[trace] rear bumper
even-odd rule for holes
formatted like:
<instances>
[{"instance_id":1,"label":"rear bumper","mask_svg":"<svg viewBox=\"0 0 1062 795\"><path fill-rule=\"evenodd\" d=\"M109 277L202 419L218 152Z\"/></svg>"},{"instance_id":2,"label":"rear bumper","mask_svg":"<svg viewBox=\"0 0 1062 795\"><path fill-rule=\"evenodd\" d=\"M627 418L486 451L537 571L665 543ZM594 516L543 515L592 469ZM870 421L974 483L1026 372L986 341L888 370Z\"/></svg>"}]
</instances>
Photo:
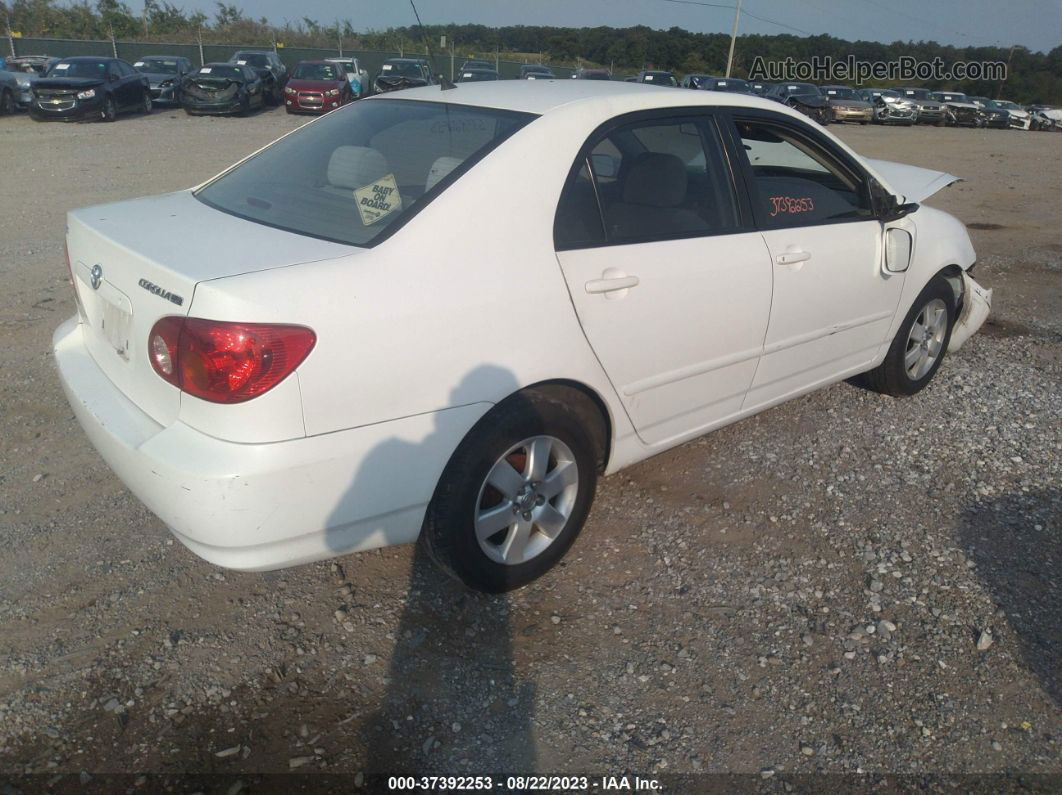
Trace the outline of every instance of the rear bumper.
<instances>
[{"instance_id":1,"label":"rear bumper","mask_svg":"<svg viewBox=\"0 0 1062 795\"><path fill-rule=\"evenodd\" d=\"M268 444L237 444L208 436L179 421L166 428L157 424L117 390L88 354L76 316L57 328L52 343L62 386L78 420L94 447L123 483L196 554L217 565L243 570L270 570L382 546L414 541L419 533L425 510L445 465L463 436L490 406L474 404L334 433Z\"/></svg>"}]
</instances>

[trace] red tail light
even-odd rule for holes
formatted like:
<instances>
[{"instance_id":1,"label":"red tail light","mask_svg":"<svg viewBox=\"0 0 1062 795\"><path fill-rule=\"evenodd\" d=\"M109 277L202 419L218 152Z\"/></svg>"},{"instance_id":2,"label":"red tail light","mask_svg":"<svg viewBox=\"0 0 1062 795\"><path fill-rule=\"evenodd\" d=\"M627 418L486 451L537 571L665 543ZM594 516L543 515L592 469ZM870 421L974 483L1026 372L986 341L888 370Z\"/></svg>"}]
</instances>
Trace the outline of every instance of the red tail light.
<instances>
[{"instance_id":1,"label":"red tail light","mask_svg":"<svg viewBox=\"0 0 1062 795\"><path fill-rule=\"evenodd\" d=\"M164 379L191 395L215 403L237 403L251 399L269 390L289 375L308 355L317 340L314 332L306 327L287 325L234 323L191 318L165 317L156 322L149 335L148 353L153 369Z\"/></svg>"}]
</instances>

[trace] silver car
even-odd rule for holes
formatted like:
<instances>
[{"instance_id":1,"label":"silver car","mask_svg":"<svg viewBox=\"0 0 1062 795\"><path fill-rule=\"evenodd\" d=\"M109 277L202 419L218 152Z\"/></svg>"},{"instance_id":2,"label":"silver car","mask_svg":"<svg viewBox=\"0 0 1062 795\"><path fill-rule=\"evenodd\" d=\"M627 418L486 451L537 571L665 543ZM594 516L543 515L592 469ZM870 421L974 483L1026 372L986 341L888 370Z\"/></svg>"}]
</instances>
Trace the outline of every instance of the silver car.
<instances>
[{"instance_id":1,"label":"silver car","mask_svg":"<svg viewBox=\"0 0 1062 795\"><path fill-rule=\"evenodd\" d=\"M4 63L4 71L13 73L17 86L17 92L15 96L15 104L22 109L28 109L33 101L33 86L39 78L46 74L53 64L59 61L59 57L54 57L42 55L32 55L28 56L8 57Z\"/></svg>"},{"instance_id":2,"label":"silver car","mask_svg":"<svg viewBox=\"0 0 1062 795\"><path fill-rule=\"evenodd\" d=\"M947 110L945 104L933 98L930 91L924 88L908 88L902 87L895 89L897 93L917 106L918 110L917 123L933 124L937 126L943 126L947 119Z\"/></svg>"}]
</instances>

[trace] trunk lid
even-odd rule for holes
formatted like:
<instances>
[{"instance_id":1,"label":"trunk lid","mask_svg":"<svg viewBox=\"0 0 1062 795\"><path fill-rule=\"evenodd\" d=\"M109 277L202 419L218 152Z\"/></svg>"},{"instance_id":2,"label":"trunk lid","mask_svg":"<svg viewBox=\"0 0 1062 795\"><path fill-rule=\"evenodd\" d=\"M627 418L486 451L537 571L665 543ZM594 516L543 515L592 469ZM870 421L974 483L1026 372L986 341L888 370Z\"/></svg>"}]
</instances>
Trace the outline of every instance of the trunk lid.
<instances>
[{"instance_id":1,"label":"trunk lid","mask_svg":"<svg viewBox=\"0 0 1062 795\"><path fill-rule=\"evenodd\" d=\"M187 315L198 282L348 255L360 249L279 230L212 209L195 198L189 191L75 210L68 214L67 242L75 289L79 298L86 346L91 356L120 391L161 426L174 422L180 409L181 391L155 374L148 357L148 336L155 323L164 316ZM253 322L256 318L216 318Z\"/></svg>"}]
</instances>

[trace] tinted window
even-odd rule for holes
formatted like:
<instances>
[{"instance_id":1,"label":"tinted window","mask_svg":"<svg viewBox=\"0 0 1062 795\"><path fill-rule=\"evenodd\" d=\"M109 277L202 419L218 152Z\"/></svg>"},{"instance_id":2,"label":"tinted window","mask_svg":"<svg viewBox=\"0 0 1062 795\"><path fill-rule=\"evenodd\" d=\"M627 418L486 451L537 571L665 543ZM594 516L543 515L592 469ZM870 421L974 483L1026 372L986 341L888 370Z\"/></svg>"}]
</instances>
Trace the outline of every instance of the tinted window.
<instances>
[{"instance_id":1,"label":"tinted window","mask_svg":"<svg viewBox=\"0 0 1062 795\"><path fill-rule=\"evenodd\" d=\"M293 79L325 81L337 81L341 79L338 67L332 64L307 63L303 62L297 66L292 74Z\"/></svg>"},{"instance_id":2,"label":"tinted window","mask_svg":"<svg viewBox=\"0 0 1062 795\"><path fill-rule=\"evenodd\" d=\"M252 220L296 232L359 246L370 246L390 227L442 191L448 177L486 153L535 117L530 114L441 103L381 99L350 105L288 135L196 193L199 199L216 208Z\"/></svg>"},{"instance_id":3,"label":"tinted window","mask_svg":"<svg viewBox=\"0 0 1062 795\"><path fill-rule=\"evenodd\" d=\"M663 119L632 123L615 129L591 147L589 160L567 187L559 205L554 238L559 247L628 242L716 233L736 228L737 218L733 193L723 165L714 125L698 120Z\"/></svg>"},{"instance_id":4,"label":"tinted window","mask_svg":"<svg viewBox=\"0 0 1062 795\"><path fill-rule=\"evenodd\" d=\"M104 60L92 61L61 61L55 64L49 72L47 77L69 77L102 79L108 73L108 61Z\"/></svg>"},{"instance_id":5,"label":"tinted window","mask_svg":"<svg viewBox=\"0 0 1062 795\"><path fill-rule=\"evenodd\" d=\"M765 224L771 227L802 225L872 216L872 212L868 195L861 177L836 160L807 137L784 126L755 121L738 121L737 126L744 153L750 166L756 195L752 197Z\"/></svg>"}]
</instances>

